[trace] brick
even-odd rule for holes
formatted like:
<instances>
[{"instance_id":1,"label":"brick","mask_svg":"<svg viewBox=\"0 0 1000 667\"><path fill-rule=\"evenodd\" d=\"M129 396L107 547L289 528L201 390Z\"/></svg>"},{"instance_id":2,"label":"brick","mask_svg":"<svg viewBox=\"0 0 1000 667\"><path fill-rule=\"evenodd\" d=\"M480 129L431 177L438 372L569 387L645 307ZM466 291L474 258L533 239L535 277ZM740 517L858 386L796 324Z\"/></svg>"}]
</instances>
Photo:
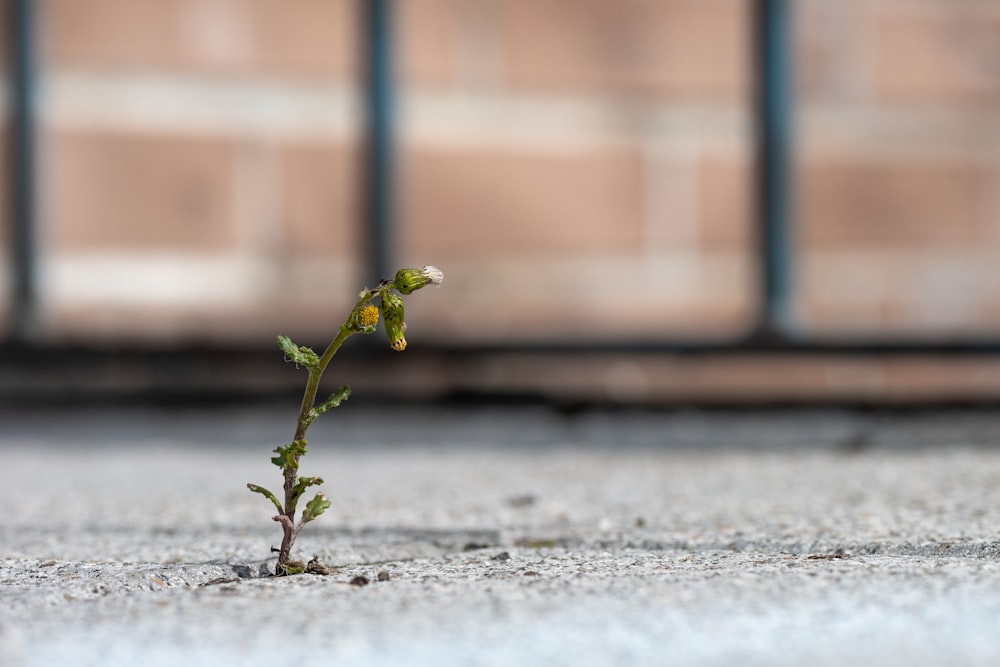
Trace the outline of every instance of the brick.
<instances>
[{"instance_id":1,"label":"brick","mask_svg":"<svg viewBox=\"0 0 1000 667\"><path fill-rule=\"evenodd\" d=\"M490 256L556 254L564 257L577 253L608 255L637 252L643 245L642 175L642 158L634 148L602 148L556 151L491 147L456 148L417 146L408 154L404 179L404 248L418 255Z\"/></svg>"},{"instance_id":2,"label":"brick","mask_svg":"<svg viewBox=\"0 0 1000 667\"><path fill-rule=\"evenodd\" d=\"M397 63L402 81L407 84L433 85L437 86L454 83L460 56L458 43L460 0L407 0L398 4L397 31L398 40Z\"/></svg>"},{"instance_id":3,"label":"brick","mask_svg":"<svg viewBox=\"0 0 1000 667\"><path fill-rule=\"evenodd\" d=\"M1000 103L1000 67L998 63L998 45L1000 41L1000 11L993 3L957 8L941 2L940 11L922 11L919 7L901 8L878 15L870 30L870 48L874 55L874 83L881 98L897 102Z\"/></svg>"},{"instance_id":4,"label":"brick","mask_svg":"<svg viewBox=\"0 0 1000 667\"><path fill-rule=\"evenodd\" d=\"M748 3L732 0L499 0L501 50L506 81L515 88L540 89L550 92L572 91L700 96L740 101L747 92L749 24L747 18Z\"/></svg>"},{"instance_id":5,"label":"brick","mask_svg":"<svg viewBox=\"0 0 1000 667\"><path fill-rule=\"evenodd\" d=\"M868 301L857 303L847 303L835 301L821 300L804 301L796 308L797 322L808 335L845 335L870 335L892 333L908 336L914 333L913 328L903 324L902 311L897 305L883 295L873 294ZM836 281L840 275L830 275L827 279Z\"/></svg>"},{"instance_id":6,"label":"brick","mask_svg":"<svg viewBox=\"0 0 1000 667\"><path fill-rule=\"evenodd\" d=\"M354 254L359 246L358 229L359 209L358 192L361 185L357 148L343 143L317 144L289 143L281 149L283 212L289 251L298 254Z\"/></svg>"},{"instance_id":7,"label":"brick","mask_svg":"<svg viewBox=\"0 0 1000 667\"><path fill-rule=\"evenodd\" d=\"M978 243L984 222L980 216L989 195L988 172L976 162L930 158L894 159L858 156L839 158L813 158L800 170L801 188L798 212L803 241L812 247L906 247L918 249L926 245L967 246Z\"/></svg>"},{"instance_id":8,"label":"brick","mask_svg":"<svg viewBox=\"0 0 1000 667\"><path fill-rule=\"evenodd\" d=\"M43 22L45 54L53 65L103 65L135 66L177 64L181 57L182 33L180 15L181 0L136 0L129 2L118 0L53 0L47 4Z\"/></svg>"},{"instance_id":9,"label":"brick","mask_svg":"<svg viewBox=\"0 0 1000 667\"><path fill-rule=\"evenodd\" d=\"M197 251L225 247L234 241L233 148L227 140L184 136L73 132L54 133L51 138L51 166L52 236L58 248L66 249L122 248L150 250L171 249Z\"/></svg>"},{"instance_id":10,"label":"brick","mask_svg":"<svg viewBox=\"0 0 1000 667\"><path fill-rule=\"evenodd\" d=\"M357 8L361 3L353 0L249 0L250 8L251 55L250 63L253 68L280 74L294 74L351 76L357 66L360 47L361 21ZM196 4L205 0L188 0Z\"/></svg>"},{"instance_id":11,"label":"brick","mask_svg":"<svg viewBox=\"0 0 1000 667\"><path fill-rule=\"evenodd\" d=\"M915 251L886 249L875 250L811 252L800 258L799 310L804 324L810 329L829 332L893 332L905 335L935 334L939 335L987 333L996 330L1000 320L996 290L995 253L971 249L956 252L934 246Z\"/></svg>"},{"instance_id":12,"label":"brick","mask_svg":"<svg viewBox=\"0 0 1000 667\"><path fill-rule=\"evenodd\" d=\"M905 398L923 400L947 400L964 399L981 400L985 396L995 396L1000 388L997 381L999 368L995 357L945 359L924 357L907 363L896 360L885 362L886 395L892 398Z\"/></svg>"},{"instance_id":13,"label":"brick","mask_svg":"<svg viewBox=\"0 0 1000 667\"><path fill-rule=\"evenodd\" d=\"M805 97L816 97L825 89L830 70L829 44L825 37L823 27L817 19L819 11L814 2L807 0L800 3L795 14L795 21L792 28L793 40L795 94Z\"/></svg>"},{"instance_id":14,"label":"brick","mask_svg":"<svg viewBox=\"0 0 1000 667\"><path fill-rule=\"evenodd\" d=\"M803 0L796 3L792 16L791 34L793 53L792 73L795 81L795 94L801 99L827 101L833 99L854 98L859 88L864 85L864 60L866 56L859 47L858 34L865 29L865 15L858 3L846 2L831 3L825 0Z\"/></svg>"},{"instance_id":15,"label":"brick","mask_svg":"<svg viewBox=\"0 0 1000 667\"><path fill-rule=\"evenodd\" d=\"M698 203L697 207L699 244L702 249L713 250L748 250L752 240L753 204L751 176L748 160L707 156L698 163Z\"/></svg>"},{"instance_id":16,"label":"brick","mask_svg":"<svg viewBox=\"0 0 1000 667\"><path fill-rule=\"evenodd\" d=\"M294 4L275 0L52 0L45 16L47 57L55 67L131 69L140 68L218 72L343 76L350 72L356 63L358 21L352 0L295 0Z\"/></svg>"}]
</instances>

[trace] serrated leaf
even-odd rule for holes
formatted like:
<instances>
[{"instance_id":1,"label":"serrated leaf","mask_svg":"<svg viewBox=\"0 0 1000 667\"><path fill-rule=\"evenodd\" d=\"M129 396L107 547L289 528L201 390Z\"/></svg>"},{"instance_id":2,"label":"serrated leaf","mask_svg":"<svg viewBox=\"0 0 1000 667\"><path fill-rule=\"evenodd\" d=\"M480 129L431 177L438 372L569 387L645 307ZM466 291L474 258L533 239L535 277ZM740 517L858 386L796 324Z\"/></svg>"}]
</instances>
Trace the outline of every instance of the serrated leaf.
<instances>
[{"instance_id":1,"label":"serrated leaf","mask_svg":"<svg viewBox=\"0 0 1000 667\"><path fill-rule=\"evenodd\" d=\"M310 369L314 369L318 367L319 363L319 358L316 352L309 347L296 345L289 337L280 335L276 337L278 345L284 354L287 360Z\"/></svg>"},{"instance_id":2,"label":"serrated leaf","mask_svg":"<svg viewBox=\"0 0 1000 667\"><path fill-rule=\"evenodd\" d=\"M308 487L316 485L320 485L324 483L323 477L299 477L295 484L291 496L290 507L294 508L298 500Z\"/></svg>"},{"instance_id":3,"label":"serrated leaf","mask_svg":"<svg viewBox=\"0 0 1000 667\"><path fill-rule=\"evenodd\" d=\"M286 445L280 446L273 450L278 456L270 458L272 463L283 470L290 467L294 470L298 470L298 459L307 452L306 447L307 441L303 439L294 441Z\"/></svg>"},{"instance_id":4,"label":"serrated leaf","mask_svg":"<svg viewBox=\"0 0 1000 667\"><path fill-rule=\"evenodd\" d=\"M316 494L313 499L308 502L302 514L301 525L308 523L320 515L331 506L331 501L321 492Z\"/></svg>"},{"instance_id":5,"label":"serrated leaf","mask_svg":"<svg viewBox=\"0 0 1000 667\"><path fill-rule=\"evenodd\" d=\"M283 509L277 497L271 492L265 488L255 484L249 483L246 486L253 492L263 495L273 503L279 513L283 513Z\"/></svg>"},{"instance_id":6,"label":"serrated leaf","mask_svg":"<svg viewBox=\"0 0 1000 667\"><path fill-rule=\"evenodd\" d=\"M310 410L305 422L306 426L311 425L312 422L322 414L332 408L338 407L342 402L348 399L351 394L351 388L345 385L341 387L327 397L323 402L317 404Z\"/></svg>"}]
</instances>

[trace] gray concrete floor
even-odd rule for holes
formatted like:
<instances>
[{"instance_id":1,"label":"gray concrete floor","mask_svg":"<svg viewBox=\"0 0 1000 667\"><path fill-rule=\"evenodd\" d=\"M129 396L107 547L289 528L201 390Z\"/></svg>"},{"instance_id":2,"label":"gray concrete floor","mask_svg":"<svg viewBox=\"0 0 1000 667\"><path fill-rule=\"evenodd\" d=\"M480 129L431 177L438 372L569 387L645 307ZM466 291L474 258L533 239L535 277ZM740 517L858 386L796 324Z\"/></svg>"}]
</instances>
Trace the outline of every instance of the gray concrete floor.
<instances>
[{"instance_id":1,"label":"gray concrete floor","mask_svg":"<svg viewBox=\"0 0 1000 667\"><path fill-rule=\"evenodd\" d=\"M242 410L184 411L107 410L0 414L0 665L15 667L70 665L688 665L997 665L1000 656L1000 416L983 412L878 416L829 411L761 414L583 414L569 419L541 410L391 411L348 405L315 424L301 472L323 475L333 508L300 534L298 556L316 556L335 569L331 576L264 577L280 535L269 503L244 489L247 481L278 488L279 471L269 463L270 449L287 437L296 407L285 405Z\"/></svg>"}]
</instances>

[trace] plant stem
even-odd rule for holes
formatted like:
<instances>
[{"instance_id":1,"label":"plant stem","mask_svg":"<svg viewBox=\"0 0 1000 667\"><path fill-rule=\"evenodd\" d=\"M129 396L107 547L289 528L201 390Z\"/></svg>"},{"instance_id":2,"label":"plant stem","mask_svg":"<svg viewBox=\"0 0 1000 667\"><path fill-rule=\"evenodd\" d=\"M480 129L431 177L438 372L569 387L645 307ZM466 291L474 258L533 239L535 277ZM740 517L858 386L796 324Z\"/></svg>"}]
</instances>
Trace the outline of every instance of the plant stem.
<instances>
[{"instance_id":1,"label":"plant stem","mask_svg":"<svg viewBox=\"0 0 1000 667\"><path fill-rule=\"evenodd\" d=\"M303 397L293 440L301 440L305 438L305 434L308 427L308 419L310 411L314 407L321 377L326 368L345 340L355 332L346 326L342 326L337 336L330 342L319 361L317 368L309 370L309 377Z\"/></svg>"},{"instance_id":2,"label":"plant stem","mask_svg":"<svg viewBox=\"0 0 1000 667\"><path fill-rule=\"evenodd\" d=\"M293 441L304 440L309 423L309 415L315 404L321 378L324 371L345 340L356 332L345 324L327 347L315 368L309 368L309 376L302 401ZM281 523L283 530L283 537L276 568L277 575L286 573L292 547L298 531L295 525L296 501L293 495L293 490L297 480L298 456L296 456L293 464L284 467L284 513L275 519Z\"/></svg>"}]
</instances>

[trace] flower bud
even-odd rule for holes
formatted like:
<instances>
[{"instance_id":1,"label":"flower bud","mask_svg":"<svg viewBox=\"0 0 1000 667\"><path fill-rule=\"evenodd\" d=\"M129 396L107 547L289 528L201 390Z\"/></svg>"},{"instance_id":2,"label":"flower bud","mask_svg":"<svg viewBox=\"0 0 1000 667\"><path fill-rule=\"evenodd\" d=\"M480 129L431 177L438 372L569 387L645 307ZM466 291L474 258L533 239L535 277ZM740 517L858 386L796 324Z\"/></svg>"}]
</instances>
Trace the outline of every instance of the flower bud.
<instances>
[{"instance_id":1,"label":"flower bud","mask_svg":"<svg viewBox=\"0 0 1000 667\"><path fill-rule=\"evenodd\" d=\"M398 351L404 350L406 346L406 341L403 334L406 328L404 320L404 307L403 300L399 296L387 291L382 296L379 307L381 312L385 329L392 349Z\"/></svg>"},{"instance_id":2,"label":"flower bud","mask_svg":"<svg viewBox=\"0 0 1000 667\"><path fill-rule=\"evenodd\" d=\"M428 285L440 285L443 280L443 273L438 268L429 265L419 269L401 269L397 272L393 285L400 293L407 295Z\"/></svg>"}]
</instances>

